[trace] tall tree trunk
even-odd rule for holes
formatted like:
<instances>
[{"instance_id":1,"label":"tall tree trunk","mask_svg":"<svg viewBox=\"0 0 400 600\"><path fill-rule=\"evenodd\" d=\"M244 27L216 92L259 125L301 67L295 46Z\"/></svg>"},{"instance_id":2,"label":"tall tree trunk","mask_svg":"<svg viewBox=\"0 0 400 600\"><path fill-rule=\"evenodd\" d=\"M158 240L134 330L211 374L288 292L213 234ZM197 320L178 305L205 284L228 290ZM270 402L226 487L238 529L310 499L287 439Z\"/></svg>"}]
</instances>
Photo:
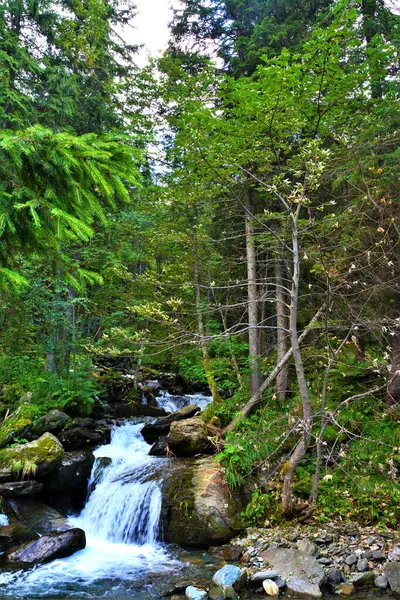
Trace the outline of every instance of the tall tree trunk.
<instances>
[{"instance_id":1,"label":"tall tree trunk","mask_svg":"<svg viewBox=\"0 0 400 600\"><path fill-rule=\"evenodd\" d=\"M284 474L282 496L282 510L284 515L290 515L293 511L293 505L292 484L294 472L307 451L310 442L312 422L311 406L300 348L299 339L297 328L297 320L299 285L300 277L300 262L298 240L298 220L301 207L299 204L296 211L291 213L292 225L292 242L293 260L292 283L290 298L290 337L294 361L296 369L297 380L302 407L302 417L301 422L302 430L301 437L293 451L291 456L284 468Z\"/></svg>"},{"instance_id":2,"label":"tall tree trunk","mask_svg":"<svg viewBox=\"0 0 400 600\"><path fill-rule=\"evenodd\" d=\"M282 271L282 260L277 256L275 263L276 306L277 338L277 363L280 363L287 352L289 347L290 338L287 331L289 326L287 311L287 295L284 289L284 279ZM287 362L278 373L276 379L276 385L278 394L281 399L285 399L290 390L289 377L289 366Z\"/></svg>"},{"instance_id":3,"label":"tall tree trunk","mask_svg":"<svg viewBox=\"0 0 400 600\"><path fill-rule=\"evenodd\" d=\"M390 380L387 389L387 405L389 406L400 403L400 327L396 327L393 332L394 334L392 340L391 354L389 374L390 374Z\"/></svg>"},{"instance_id":4,"label":"tall tree trunk","mask_svg":"<svg viewBox=\"0 0 400 600\"><path fill-rule=\"evenodd\" d=\"M199 263L198 242L196 228L193 228L194 262L194 279L195 297L196 311L198 334L202 351L203 365L208 384L210 388L214 402L219 403L221 399L218 390L212 371L208 350L205 338L203 315L202 309L201 294L199 271Z\"/></svg>"},{"instance_id":5,"label":"tall tree trunk","mask_svg":"<svg viewBox=\"0 0 400 600\"><path fill-rule=\"evenodd\" d=\"M249 192L249 196L245 214L246 249L247 265L248 291L248 329L250 381L252 394L256 393L260 386L261 382L259 363L258 324L258 299L257 276L257 265L254 235L254 230L252 222L252 204Z\"/></svg>"}]
</instances>

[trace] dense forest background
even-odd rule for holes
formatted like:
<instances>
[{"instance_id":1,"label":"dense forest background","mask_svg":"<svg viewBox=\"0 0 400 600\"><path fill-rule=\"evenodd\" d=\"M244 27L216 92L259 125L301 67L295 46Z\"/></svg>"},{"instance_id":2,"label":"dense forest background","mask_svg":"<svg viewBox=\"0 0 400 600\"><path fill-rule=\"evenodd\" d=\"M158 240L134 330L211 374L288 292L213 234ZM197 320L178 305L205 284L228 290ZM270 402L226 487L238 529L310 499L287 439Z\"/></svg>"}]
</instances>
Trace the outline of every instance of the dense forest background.
<instances>
[{"instance_id":1,"label":"dense forest background","mask_svg":"<svg viewBox=\"0 0 400 600\"><path fill-rule=\"evenodd\" d=\"M4 0L0 7L0 412L5 416L28 403L39 415L55 407L88 415L106 399L107 383L125 373L136 374L136 384L163 371L178 373L194 384L210 386L214 401L203 416L213 428L218 455L233 489L255 479L257 488L243 518L246 523L261 523L286 517L353 518L395 527L400 515L400 418L399 128L400 18L395 6L380 0L185 0L174 14L169 51L140 70L135 64L136 47L124 44L119 32L135 22L135 6L115 0Z\"/></svg>"}]
</instances>

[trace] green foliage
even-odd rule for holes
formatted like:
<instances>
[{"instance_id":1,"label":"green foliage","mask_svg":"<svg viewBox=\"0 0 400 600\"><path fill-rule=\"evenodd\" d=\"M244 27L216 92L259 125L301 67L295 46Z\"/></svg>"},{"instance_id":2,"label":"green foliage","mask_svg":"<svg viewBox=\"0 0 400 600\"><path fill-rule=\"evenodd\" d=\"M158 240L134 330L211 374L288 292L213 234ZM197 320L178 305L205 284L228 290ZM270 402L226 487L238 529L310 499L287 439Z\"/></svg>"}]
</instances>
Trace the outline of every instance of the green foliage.
<instances>
[{"instance_id":1,"label":"green foliage","mask_svg":"<svg viewBox=\"0 0 400 600\"><path fill-rule=\"evenodd\" d=\"M245 511L241 515L241 519L244 525L248 527L255 526L261 527L266 526L266 521L268 521L268 525L274 525L279 524L282 520L279 507L280 503L279 495L275 492L261 493L258 489L252 493L251 500L246 507Z\"/></svg>"}]
</instances>

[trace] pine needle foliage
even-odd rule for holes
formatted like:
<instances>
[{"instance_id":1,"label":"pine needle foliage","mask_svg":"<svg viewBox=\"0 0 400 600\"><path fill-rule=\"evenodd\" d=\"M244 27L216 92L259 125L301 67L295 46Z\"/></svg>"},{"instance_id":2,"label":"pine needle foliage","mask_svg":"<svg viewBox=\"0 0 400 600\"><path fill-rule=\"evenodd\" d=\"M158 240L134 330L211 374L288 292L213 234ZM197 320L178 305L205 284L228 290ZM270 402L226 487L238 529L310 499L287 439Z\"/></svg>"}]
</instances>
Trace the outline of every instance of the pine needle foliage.
<instances>
[{"instance_id":1,"label":"pine needle foliage","mask_svg":"<svg viewBox=\"0 0 400 600\"><path fill-rule=\"evenodd\" d=\"M33 252L49 254L60 253L60 240L86 241L92 236L94 220L105 223L107 219L107 208L114 209L118 201L129 202L131 191L140 185L139 154L123 136L89 134L78 136L68 133L55 133L39 125L17 132L7 130L0 133L0 282L5 280L14 285L19 285L23 282L13 268L20 253Z\"/></svg>"}]
</instances>

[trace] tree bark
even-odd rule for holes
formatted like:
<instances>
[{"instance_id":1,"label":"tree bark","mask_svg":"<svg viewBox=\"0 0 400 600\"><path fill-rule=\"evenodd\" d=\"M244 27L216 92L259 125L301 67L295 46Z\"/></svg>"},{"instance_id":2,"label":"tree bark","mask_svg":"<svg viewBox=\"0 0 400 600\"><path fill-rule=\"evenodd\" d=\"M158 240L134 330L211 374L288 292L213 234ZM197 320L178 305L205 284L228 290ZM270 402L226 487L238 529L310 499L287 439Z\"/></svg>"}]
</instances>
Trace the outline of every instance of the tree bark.
<instances>
[{"instance_id":1,"label":"tree bark","mask_svg":"<svg viewBox=\"0 0 400 600\"><path fill-rule=\"evenodd\" d=\"M387 389L387 407L400 403L400 327L396 327L393 332L392 344L391 351L390 366L389 370L390 378Z\"/></svg>"},{"instance_id":2,"label":"tree bark","mask_svg":"<svg viewBox=\"0 0 400 600\"><path fill-rule=\"evenodd\" d=\"M257 274L257 264L254 240L254 229L252 223L252 207L251 200L249 195L245 217L246 246L248 289L248 330L249 352L250 383L251 393L255 394L260 387L261 380L259 364L258 321L258 301Z\"/></svg>"},{"instance_id":3,"label":"tree bark","mask_svg":"<svg viewBox=\"0 0 400 600\"><path fill-rule=\"evenodd\" d=\"M287 295L283 287L284 281L282 270L282 261L278 256L275 262L276 305L277 339L277 364L279 364L288 351L290 338L287 331L289 326L287 312ZM289 377L289 366L287 362L278 373L276 379L276 386L279 397L283 400L285 399L290 390Z\"/></svg>"}]
</instances>

